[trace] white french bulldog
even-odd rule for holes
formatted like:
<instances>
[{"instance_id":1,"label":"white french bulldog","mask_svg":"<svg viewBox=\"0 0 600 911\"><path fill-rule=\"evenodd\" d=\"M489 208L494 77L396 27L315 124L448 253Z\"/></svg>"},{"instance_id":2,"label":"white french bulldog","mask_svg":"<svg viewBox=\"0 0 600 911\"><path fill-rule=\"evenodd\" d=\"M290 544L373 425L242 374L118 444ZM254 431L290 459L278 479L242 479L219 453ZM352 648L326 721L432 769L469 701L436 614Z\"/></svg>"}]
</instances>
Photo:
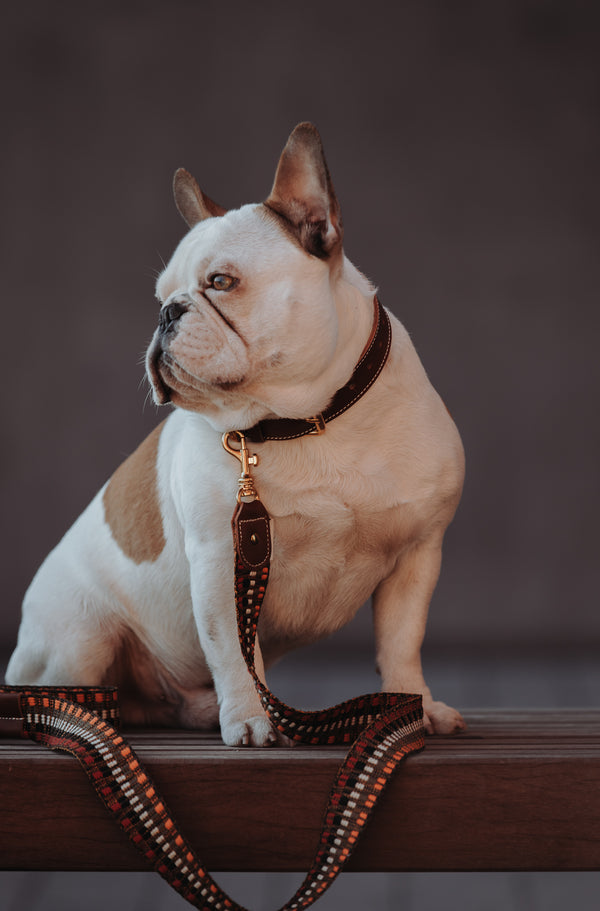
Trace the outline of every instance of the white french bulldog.
<instances>
[{"instance_id":1,"label":"white french bulldog","mask_svg":"<svg viewBox=\"0 0 600 911\"><path fill-rule=\"evenodd\" d=\"M230 522L236 499L239 465L221 445L222 432L247 429L267 417L306 418L324 411L336 391L347 383L373 332L374 288L343 254L340 213L316 128L300 123L287 141L268 200L226 212L205 196L188 172L177 171L174 188L177 206L190 227L156 285L162 311L147 357L147 371L157 404L173 403L175 410L119 468L42 565L26 594L18 642L6 674L9 685L119 684L125 721L206 728L219 722L225 744L269 745L279 738L264 713L239 648L233 594L233 548ZM325 432L252 445L260 460L253 473L259 495L271 516L273 547L271 574L260 623L257 671L264 680L264 668L287 651L338 630L372 594L377 656L383 690L422 693L427 732L451 733L465 728L460 713L432 697L422 674L420 654L430 599L438 578L443 536L459 502L464 474L463 450L457 429L427 377L405 329L392 315L392 349L380 375L360 400L325 426Z\"/></svg>"}]
</instances>

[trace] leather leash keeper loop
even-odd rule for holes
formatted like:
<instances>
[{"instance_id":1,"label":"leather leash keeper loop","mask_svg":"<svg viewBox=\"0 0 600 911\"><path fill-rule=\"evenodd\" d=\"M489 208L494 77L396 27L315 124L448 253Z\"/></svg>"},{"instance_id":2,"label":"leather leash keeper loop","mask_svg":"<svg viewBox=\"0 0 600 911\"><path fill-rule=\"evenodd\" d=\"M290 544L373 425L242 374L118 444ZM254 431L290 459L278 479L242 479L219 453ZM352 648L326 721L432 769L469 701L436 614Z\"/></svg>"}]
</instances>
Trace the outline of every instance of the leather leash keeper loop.
<instances>
[{"instance_id":1,"label":"leather leash keeper loop","mask_svg":"<svg viewBox=\"0 0 600 911\"><path fill-rule=\"evenodd\" d=\"M233 431L223 436L223 447L242 463L237 502L232 521L235 557L235 599L240 647L265 711L275 728L292 740L314 745L340 743L349 745L349 751L333 782L313 863L300 888L279 911L295 911L311 906L342 871L373 809L399 763L410 753L421 750L425 744L421 695L378 693L362 696L321 711L298 711L282 703L269 690L256 673L254 658L259 617L269 578L271 551L270 518L255 489L250 470L259 460L248 452L246 432ZM247 911L219 888L181 832L167 806L130 745L118 731L119 717L116 687L16 687L0 686L0 735L28 737L52 750L66 752L78 759L99 797L147 861L192 907L216 911ZM369 344L351 379L351 386L363 361L368 361L367 380L358 388L351 389L352 401L333 414L330 406L321 416L323 433L326 423L366 392L383 367L390 347L390 321L376 298L377 321ZM285 422L292 436L264 437L274 439L288 439L315 432L315 417L301 422ZM334 399L348 401L344 387ZM378 353L374 362L370 356L374 346Z\"/></svg>"}]
</instances>

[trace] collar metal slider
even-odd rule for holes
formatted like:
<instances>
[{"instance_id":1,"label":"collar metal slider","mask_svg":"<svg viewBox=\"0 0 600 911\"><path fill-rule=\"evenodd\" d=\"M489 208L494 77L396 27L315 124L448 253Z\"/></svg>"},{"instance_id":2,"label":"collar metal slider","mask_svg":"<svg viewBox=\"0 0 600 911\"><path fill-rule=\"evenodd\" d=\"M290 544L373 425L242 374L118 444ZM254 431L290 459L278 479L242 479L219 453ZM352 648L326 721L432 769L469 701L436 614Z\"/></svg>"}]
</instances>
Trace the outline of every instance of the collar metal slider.
<instances>
[{"instance_id":1,"label":"collar metal slider","mask_svg":"<svg viewBox=\"0 0 600 911\"><path fill-rule=\"evenodd\" d=\"M306 419L309 423L313 423L314 426L308 433L312 435L319 435L323 434L326 430L326 424L322 412L317 414Z\"/></svg>"}]
</instances>

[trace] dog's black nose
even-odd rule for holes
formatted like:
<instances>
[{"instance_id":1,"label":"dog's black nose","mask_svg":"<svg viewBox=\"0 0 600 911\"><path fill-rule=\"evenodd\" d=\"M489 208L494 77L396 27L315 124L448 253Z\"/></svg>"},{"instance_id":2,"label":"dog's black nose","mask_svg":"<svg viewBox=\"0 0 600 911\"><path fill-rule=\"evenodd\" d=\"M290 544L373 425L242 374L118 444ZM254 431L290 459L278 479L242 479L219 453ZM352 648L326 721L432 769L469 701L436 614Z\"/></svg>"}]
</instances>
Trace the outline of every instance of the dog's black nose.
<instances>
[{"instance_id":1,"label":"dog's black nose","mask_svg":"<svg viewBox=\"0 0 600 911\"><path fill-rule=\"evenodd\" d=\"M173 301L161 309L159 317L159 326L162 332L165 333L171 330L175 324L188 309L187 305L178 301Z\"/></svg>"}]
</instances>

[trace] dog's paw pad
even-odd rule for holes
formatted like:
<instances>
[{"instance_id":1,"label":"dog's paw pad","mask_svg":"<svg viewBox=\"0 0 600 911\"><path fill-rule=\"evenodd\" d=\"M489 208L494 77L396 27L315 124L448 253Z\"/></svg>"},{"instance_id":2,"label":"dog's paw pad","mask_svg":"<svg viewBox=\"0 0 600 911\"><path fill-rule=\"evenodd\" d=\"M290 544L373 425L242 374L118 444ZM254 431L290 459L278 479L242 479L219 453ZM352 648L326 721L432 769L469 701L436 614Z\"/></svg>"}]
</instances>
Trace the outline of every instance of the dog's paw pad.
<instances>
[{"instance_id":1,"label":"dog's paw pad","mask_svg":"<svg viewBox=\"0 0 600 911\"><path fill-rule=\"evenodd\" d=\"M428 734L456 734L466 730L467 726L464 720L458 711L442 702L431 702L424 706L424 723L425 729Z\"/></svg>"},{"instance_id":2,"label":"dog's paw pad","mask_svg":"<svg viewBox=\"0 0 600 911\"><path fill-rule=\"evenodd\" d=\"M278 742L278 734L265 715L251 717L243 721L226 723L222 728L222 738L225 744L231 746L247 746L264 747L275 746Z\"/></svg>"}]
</instances>

